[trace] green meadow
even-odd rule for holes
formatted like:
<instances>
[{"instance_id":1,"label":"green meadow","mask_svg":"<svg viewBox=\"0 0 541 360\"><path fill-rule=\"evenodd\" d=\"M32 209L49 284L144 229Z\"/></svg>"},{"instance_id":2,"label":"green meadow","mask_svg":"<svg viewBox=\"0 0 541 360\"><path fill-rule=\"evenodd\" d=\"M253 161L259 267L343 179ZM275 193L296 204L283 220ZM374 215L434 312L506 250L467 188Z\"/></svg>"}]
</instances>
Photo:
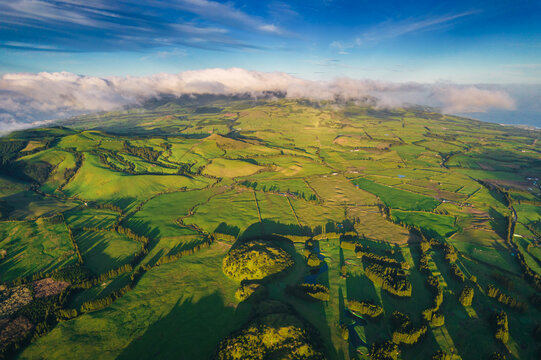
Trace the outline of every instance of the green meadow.
<instances>
[{"instance_id":1,"label":"green meadow","mask_svg":"<svg viewBox=\"0 0 541 360\"><path fill-rule=\"evenodd\" d=\"M363 178L359 178L352 181L353 183L362 189L372 193L377 196L389 207L403 210L430 211L434 209L440 203L433 198L410 192L395 189L389 186L381 185L369 180Z\"/></svg>"}]
</instances>

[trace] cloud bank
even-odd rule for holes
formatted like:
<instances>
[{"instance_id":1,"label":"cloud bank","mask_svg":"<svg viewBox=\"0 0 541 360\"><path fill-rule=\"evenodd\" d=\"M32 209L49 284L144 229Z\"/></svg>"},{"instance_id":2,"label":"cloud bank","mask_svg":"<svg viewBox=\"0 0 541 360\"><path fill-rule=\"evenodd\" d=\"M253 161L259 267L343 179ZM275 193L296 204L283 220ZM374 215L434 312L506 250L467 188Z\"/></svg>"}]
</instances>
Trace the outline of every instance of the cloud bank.
<instances>
[{"instance_id":1,"label":"cloud bank","mask_svg":"<svg viewBox=\"0 0 541 360\"><path fill-rule=\"evenodd\" d=\"M285 73L277 72L266 73L237 68L225 69L218 68L183 72L176 74L159 74L141 77L101 77L78 75L66 72L17 73L5 74L0 77L0 132L30 126L29 123L98 111L110 111L130 105L140 104L149 99L166 95L179 96L189 94L214 94L218 95L249 94L257 96L270 91L285 93L288 98L308 98L316 100L332 100L337 98L347 100L364 99L369 96L375 98L379 107L398 107L407 104L414 104L438 107L447 113L459 113L482 112L492 109L511 110L515 108L515 100L504 90L491 87L442 83L427 84L417 83L397 83L369 80L359 80L348 78L341 78L331 81L314 81L302 79Z\"/></svg>"}]
</instances>

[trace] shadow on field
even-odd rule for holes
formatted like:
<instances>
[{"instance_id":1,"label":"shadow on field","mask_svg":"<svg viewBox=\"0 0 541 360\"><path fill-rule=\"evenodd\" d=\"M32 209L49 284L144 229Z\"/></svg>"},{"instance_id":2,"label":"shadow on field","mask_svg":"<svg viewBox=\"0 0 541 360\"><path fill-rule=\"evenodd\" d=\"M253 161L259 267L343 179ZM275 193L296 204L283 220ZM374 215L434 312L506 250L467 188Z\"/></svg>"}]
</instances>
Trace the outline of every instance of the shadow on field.
<instances>
[{"instance_id":1,"label":"shadow on field","mask_svg":"<svg viewBox=\"0 0 541 360\"><path fill-rule=\"evenodd\" d=\"M229 225L224 222L221 222L214 231L214 233L226 234L231 236L238 237L240 232L240 228L236 226L232 225Z\"/></svg>"},{"instance_id":2,"label":"shadow on field","mask_svg":"<svg viewBox=\"0 0 541 360\"><path fill-rule=\"evenodd\" d=\"M378 294L377 294L373 284L366 276L349 273L346 280L347 300L368 301L372 301L376 304L382 306ZM366 343L370 344L387 340L389 335L385 325L385 320L382 315L378 318L369 320L368 325L364 327L366 338ZM389 316L392 309L387 308L384 316ZM350 345L350 352L354 353L355 349Z\"/></svg>"},{"instance_id":3,"label":"shadow on field","mask_svg":"<svg viewBox=\"0 0 541 360\"><path fill-rule=\"evenodd\" d=\"M301 226L294 224L285 224L266 219L263 219L262 224L263 229L264 233L269 234L292 235L301 236L306 235L310 235L312 232L309 226L305 226L301 227Z\"/></svg>"},{"instance_id":4,"label":"shadow on field","mask_svg":"<svg viewBox=\"0 0 541 360\"><path fill-rule=\"evenodd\" d=\"M139 234L142 234L146 236L151 239L157 239L160 235L160 231L159 227L155 226L155 227L150 226L150 223L142 220L134 220L130 219L125 222L124 221L122 225L130 228Z\"/></svg>"},{"instance_id":5,"label":"shadow on field","mask_svg":"<svg viewBox=\"0 0 541 360\"><path fill-rule=\"evenodd\" d=\"M114 243L115 239L110 240L103 238L103 233L87 231L85 232L80 232L75 235L75 238L82 254L84 260L92 271L97 275L120 266L129 262L133 257L134 253L122 253L115 257L113 257L106 253L111 241Z\"/></svg>"},{"instance_id":6,"label":"shadow on field","mask_svg":"<svg viewBox=\"0 0 541 360\"><path fill-rule=\"evenodd\" d=\"M7 257L0 261L0 272L2 275L2 280L5 281L14 279L20 276L27 275L29 269L19 268L17 265L23 261L25 251L28 246L18 246L15 251L10 250ZM36 269L39 271L42 269Z\"/></svg>"},{"instance_id":7,"label":"shadow on field","mask_svg":"<svg viewBox=\"0 0 541 360\"><path fill-rule=\"evenodd\" d=\"M126 209L139 200L133 197L127 197L125 198L115 199L113 202L113 204L123 209Z\"/></svg>"},{"instance_id":8,"label":"shadow on field","mask_svg":"<svg viewBox=\"0 0 541 360\"><path fill-rule=\"evenodd\" d=\"M323 226L318 226L312 229L308 226L300 226L296 224L286 224L267 219L263 219L261 222L257 222L249 225L239 237L244 239L249 238L254 238L263 235L281 235L285 237L289 235L296 236L314 236L323 233ZM346 220L342 223L328 222L325 226L325 233L341 233L354 230L354 224L351 220ZM215 231L230 234L226 232L218 231L218 229L222 229L226 230L230 228L236 228L223 223L221 223Z\"/></svg>"},{"instance_id":9,"label":"shadow on field","mask_svg":"<svg viewBox=\"0 0 541 360\"><path fill-rule=\"evenodd\" d=\"M149 326L144 334L131 342L116 359L122 360L135 359L207 359L212 356L220 341L243 324L246 319L247 310L240 308L246 305L241 304L236 308L225 305L222 296L217 292L194 301L193 297L177 303L169 314Z\"/></svg>"},{"instance_id":10,"label":"shadow on field","mask_svg":"<svg viewBox=\"0 0 541 360\"><path fill-rule=\"evenodd\" d=\"M506 239L507 235L507 221L508 221L506 217L493 208L491 207L489 210L489 215L491 219L490 221L490 225L491 227L502 239Z\"/></svg>"}]
</instances>

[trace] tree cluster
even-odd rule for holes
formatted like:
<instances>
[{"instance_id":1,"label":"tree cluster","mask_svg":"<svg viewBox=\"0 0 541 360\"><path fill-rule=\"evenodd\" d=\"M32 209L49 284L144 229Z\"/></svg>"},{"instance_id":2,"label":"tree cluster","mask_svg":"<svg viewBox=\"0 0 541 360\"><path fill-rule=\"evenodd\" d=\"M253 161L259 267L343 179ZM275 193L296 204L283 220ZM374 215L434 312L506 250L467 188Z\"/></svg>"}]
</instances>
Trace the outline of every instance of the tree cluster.
<instances>
[{"instance_id":1,"label":"tree cluster","mask_svg":"<svg viewBox=\"0 0 541 360\"><path fill-rule=\"evenodd\" d=\"M218 360L238 360L251 359L256 360L286 358L291 359L316 360L323 360L324 356L319 350L317 338L312 328L283 306L279 311L257 317L244 328L222 340L219 345L214 358Z\"/></svg>"},{"instance_id":2,"label":"tree cluster","mask_svg":"<svg viewBox=\"0 0 541 360\"><path fill-rule=\"evenodd\" d=\"M404 275L403 270L392 267L388 267L375 263L365 266L365 275L375 284L380 286L381 288L394 295L402 297L410 297L412 292L412 286L406 275Z\"/></svg>"},{"instance_id":3,"label":"tree cluster","mask_svg":"<svg viewBox=\"0 0 541 360\"><path fill-rule=\"evenodd\" d=\"M391 316L391 320L393 324L394 329L392 335L392 341L398 345L403 344L413 345L418 342L421 337L427 332L427 328L424 324L417 328L413 326L408 315L395 311Z\"/></svg>"},{"instance_id":4,"label":"tree cluster","mask_svg":"<svg viewBox=\"0 0 541 360\"><path fill-rule=\"evenodd\" d=\"M254 240L242 244L235 248L232 248L224 258L222 269L227 276L240 281L245 280L258 280L263 279L269 276L278 274L290 268L294 263L291 255L279 247L271 243L260 240Z\"/></svg>"},{"instance_id":5,"label":"tree cluster","mask_svg":"<svg viewBox=\"0 0 541 360\"><path fill-rule=\"evenodd\" d=\"M372 302L365 301L349 300L348 303L348 309L356 314L367 316L372 317L370 318L375 318L379 316L383 313L383 308L377 305Z\"/></svg>"},{"instance_id":6,"label":"tree cluster","mask_svg":"<svg viewBox=\"0 0 541 360\"><path fill-rule=\"evenodd\" d=\"M420 256L419 263L418 267L420 272L427 274L430 272L429 261L430 263L430 256L428 253L431 247L430 242L425 240L422 240L419 244L421 254Z\"/></svg>"},{"instance_id":7,"label":"tree cluster","mask_svg":"<svg viewBox=\"0 0 541 360\"><path fill-rule=\"evenodd\" d=\"M458 254L455 248L451 245L446 243L442 243L442 245L444 252L444 256L445 260L449 263L455 263L458 258Z\"/></svg>"},{"instance_id":8,"label":"tree cluster","mask_svg":"<svg viewBox=\"0 0 541 360\"><path fill-rule=\"evenodd\" d=\"M355 255L363 261L378 264L389 267L393 267L405 269L410 268L406 262L400 262L392 258L385 256L379 255L361 250L357 250Z\"/></svg>"},{"instance_id":9,"label":"tree cluster","mask_svg":"<svg viewBox=\"0 0 541 360\"><path fill-rule=\"evenodd\" d=\"M473 299L474 295L474 290L471 286L465 285L461 292L459 296L459 302L464 306L471 306L472 304Z\"/></svg>"},{"instance_id":10,"label":"tree cluster","mask_svg":"<svg viewBox=\"0 0 541 360\"><path fill-rule=\"evenodd\" d=\"M375 343L371 345L369 353L369 360L397 360L400 354L400 350L398 346L395 342L389 341L381 343Z\"/></svg>"},{"instance_id":11,"label":"tree cluster","mask_svg":"<svg viewBox=\"0 0 541 360\"><path fill-rule=\"evenodd\" d=\"M443 290L440 283L438 278L431 275L427 277L427 285L433 294L434 295L432 307L424 310L422 314L424 319L430 323L435 326L442 326L444 321L443 314L439 311L440 307L443 302Z\"/></svg>"},{"instance_id":12,"label":"tree cluster","mask_svg":"<svg viewBox=\"0 0 541 360\"><path fill-rule=\"evenodd\" d=\"M101 163L102 163L111 169L120 172L124 172L132 174L135 174L135 164L132 162L123 158L122 156L116 153L111 151L107 151L102 149L98 152L93 153L97 155ZM110 158L124 166L119 166L114 162L113 162L108 159Z\"/></svg>"}]
</instances>

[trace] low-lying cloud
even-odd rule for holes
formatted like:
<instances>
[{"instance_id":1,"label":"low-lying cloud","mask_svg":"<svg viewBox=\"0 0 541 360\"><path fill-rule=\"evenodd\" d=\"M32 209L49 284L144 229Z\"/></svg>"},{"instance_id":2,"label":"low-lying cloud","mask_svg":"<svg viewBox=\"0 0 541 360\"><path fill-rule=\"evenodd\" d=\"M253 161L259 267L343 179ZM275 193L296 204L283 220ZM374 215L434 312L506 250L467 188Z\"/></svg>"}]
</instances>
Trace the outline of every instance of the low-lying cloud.
<instances>
[{"instance_id":1,"label":"low-lying cloud","mask_svg":"<svg viewBox=\"0 0 541 360\"><path fill-rule=\"evenodd\" d=\"M342 78L331 81L314 81L302 79L285 73L277 72L270 73L253 71L237 68L229 69L209 69L183 72L176 74L159 74L141 77L101 77L78 75L66 72L48 73L19 73L5 74L0 77L0 131L22 128L35 122L97 111L108 111L142 103L149 99L166 95L171 96L180 96L188 94L214 94L218 95L249 94L257 97L269 91L285 93L288 98L310 98L316 100L331 100L335 99L352 100L374 97L380 107L398 107L407 104L417 104L437 107L447 113L460 113L483 112L491 109L510 110L515 109L515 100L501 88L484 86L460 85L444 83L425 84L421 83L400 83Z\"/></svg>"}]
</instances>

